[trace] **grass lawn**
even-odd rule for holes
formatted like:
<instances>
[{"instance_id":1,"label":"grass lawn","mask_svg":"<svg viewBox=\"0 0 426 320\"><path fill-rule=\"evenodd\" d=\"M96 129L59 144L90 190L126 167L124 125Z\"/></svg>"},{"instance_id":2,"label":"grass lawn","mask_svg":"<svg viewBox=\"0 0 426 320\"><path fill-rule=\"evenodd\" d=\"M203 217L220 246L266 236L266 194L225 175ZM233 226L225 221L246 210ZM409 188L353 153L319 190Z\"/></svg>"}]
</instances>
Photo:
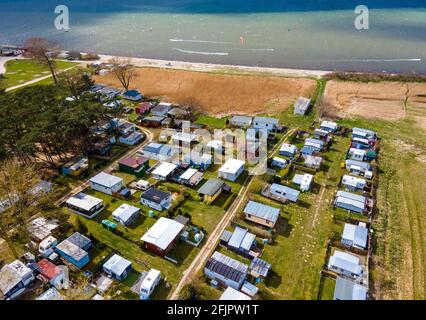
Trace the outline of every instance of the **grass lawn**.
<instances>
[{"instance_id":1,"label":"grass lawn","mask_svg":"<svg viewBox=\"0 0 426 320\"><path fill-rule=\"evenodd\" d=\"M10 263L16 259L13 255L13 254L8 245L4 240L0 238L0 261L3 260L5 264L6 263ZM15 250L17 250L18 254L22 254L25 252L19 246L15 246Z\"/></svg>"},{"instance_id":2,"label":"grass lawn","mask_svg":"<svg viewBox=\"0 0 426 320\"><path fill-rule=\"evenodd\" d=\"M48 67L44 65L38 63L33 60L21 59L7 61L5 66L6 68L4 83L6 88L16 86L35 79L41 77L50 75L50 71ZM77 65L73 62L63 61L57 61L57 70L61 70ZM46 79L44 84L46 83L50 83L53 79Z\"/></svg>"},{"instance_id":3,"label":"grass lawn","mask_svg":"<svg viewBox=\"0 0 426 320\"><path fill-rule=\"evenodd\" d=\"M277 226L277 233L275 241L272 245L265 245L262 258L272 264L272 274L259 287L266 292L266 296L281 299L317 299L321 271L325 262L327 240L331 237L337 227L333 220L333 211L329 205L334 191L333 187L338 183L332 178L339 175L341 154L345 149L347 145L346 139L338 139L332 151L325 153L329 167L327 172L321 172L315 175L313 188L310 192L302 193L298 204L289 203L281 206L281 218ZM258 194L252 194L250 198L264 203L277 206L276 202L264 198ZM333 186L329 187L330 182Z\"/></svg>"},{"instance_id":4,"label":"grass lawn","mask_svg":"<svg viewBox=\"0 0 426 320\"><path fill-rule=\"evenodd\" d=\"M112 250L122 255L134 263L134 269L138 272L147 271L148 268L155 268L161 271L167 282L175 285L181 276L181 272L185 270L200 249L192 246L183 242L179 242L175 248L168 255L178 261L178 266L149 252L142 249L139 241L142 235L155 223L156 219L149 217L147 213L152 209L140 204L138 200L140 192L136 193L133 198L127 201L119 200L105 194L87 188L85 192L103 200L106 208L93 219L80 218L89 231L95 238L104 243ZM222 195L211 205L207 205L195 200L196 190L173 183L169 182L161 182L162 188L174 189L185 188L190 195L180 207L181 213L189 213L192 217L192 224L202 227L206 230L207 234L210 233L221 219L227 207L234 198L233 194L229 195ZM121 235L114 234L103 228L100 222L104 219L108 219L112 221L112 212L123 203L124 202L141 208L142 214L132 225L126 228L118 224L118 229ZM155 297L160 298L166 298L170 291L165 282ZM131 175L119 172L113 174L121 176L127 183L136 178ZM233 192L238 192L241 187L241 180L233 184ZM76 215L72 215L71 221L76 223ZM213 168L209 175L216 175Z\"/></svg>"},{"instance_id":5,"label":"grass lawn","mask_svg":"<svg viewBox=\"0 0 426 320\"><path fill-rule=\"evenodd\" d=\"M86 180L96 172L100 172L104 168L109 165L111 161L113 161L121 156L130 149L123 146L117 145L112 146L113 157L109 160L89 157L89 169L82 173L78 176L66 176L61 174L54 179L55 187L59 196L65 194L75 187L79 186L82 182ZM131 178L127 177L123 180L129 179Z\"/></svg>"},{"instance_id":6,"label":"grass lawn","mask_svg":"<svg viewBox=\"0 0 426 320\"><path fill-rule=\"evenodd\" d=\"M379 187L377 191L377 208L373 220L374 236L377 243L374 249L370 267L370 292L378 299L426 299L426 293L426 221L426 167L425 163L426 155L426 132L416 128L412 115L426 117L426 110L419 110L407 104L407 119L397 122L390 122L379 120L372 121L361 119L346 120L341 123L350 126L365 127L377 131L381 138L380 143L379 165L380 165Z\"/></svg>"},{"instance_id":7,"label":"grass lawn","mask_svg":"<svg viewBox=\"0 0 426 320\"><path fill-rule=\"evenodd\" d=\"M195 122L196 124L200 124L205 125L213 129L224 129L226 124L227 117L219 118L206 115L202 115L198 117L198 118Z\"/></svg>"},{"instance_id":8,"label":"grass lawn","mask_svg":"<svg viewBox=\"0 0 426 320\"><path fill-rule=\"evenodd\" d=\"M333 300L334 298L334 292L336 281L328 277L323 277L321 281L322 281L321 286L319 298L319 300Z\"/></svg>"},{"instance_id":9,"label":"grass lawn","mask_svg":"<svg viewBox=\"0 0 426 320\"><path fill-rule=\"evenodd\" d=\"M80 218L87 228L89 233L99 241L103 243L113 251L122 256L132 261L133 268L138 272L149 271L150 268L154 268L160 270L164 279L173 286L180 280L182 272L186 268L198 249L188 250L181 250L191 256L180 256L181 260L180 264L176 265L148 251L142 249L141 245L116 234L115 234L103 228L101 224L97 220L100 218L96 217L96 219L90 220L91 219ZM178 243L177 247L173 250L179 250L183 243ZM75 222L76 215L71 215L71 222ZM165 292L164 298L171 292L169 287L166 293Z\"/></svg>"},{"instance_id":10,"label":"grass lawn","mask_svg":"<svg viewBox=\"0 0 426 320\"><path fill-rule=\"evenodd\" d=\"M327 242L330 237L342 228L334 222L333 217L334 212L329 205L342 173L340 166L340 161L347 147L349 138L338 137L331 150L323 152L324 160L324 171L320 171L315 176L311 192L302 193L297 204L290 203L283 205L274 201L261 196L259 190L267 183L263 177L254 177L253 183L247 198L273 206L281 209L281 218L276 227L277 231L274 244L265 244L262 258L272 264L272 272L265 281L259 284L261 298L276 299L317 299L321 276L320 273L325 262ZM311 124L315 119L315 109L311 109L310 113L306 117L293 115L293 111L291 107L281 114L280 123L290 127L308 130ZM291 184L287 177L282 183Z\"/></svg>"}]
</instances>

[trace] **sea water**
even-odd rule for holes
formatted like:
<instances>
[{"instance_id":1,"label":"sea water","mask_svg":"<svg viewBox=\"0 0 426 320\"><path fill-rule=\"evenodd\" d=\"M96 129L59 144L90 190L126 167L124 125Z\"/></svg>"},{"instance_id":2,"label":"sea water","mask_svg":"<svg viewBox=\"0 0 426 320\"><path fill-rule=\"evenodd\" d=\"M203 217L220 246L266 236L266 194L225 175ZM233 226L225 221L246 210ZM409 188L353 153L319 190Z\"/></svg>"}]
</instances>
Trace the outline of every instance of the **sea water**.
<instances>
[{"instance_id":1,"label":"sea water","mask_svg":"<svg viewBox=\"0 0 426 320\"><path fill-rule=\"evenodd\" d=\"M399 1L389 0L366 0L361 2L352 0L293 0L244 0L120 0L70 0L66 1L0 0L0 44L22 44L27 38L35 36L45 37L60 44L64 49L139 57L213 63L328 70L384 71L395 72L426 72L426 1L412 0ZM65 5L69 8L70 31L57 30L54 25L56 5ZM354 23L357 14L353 10L360 4L369 7L369 30L356 30Z\"/></svg>"}]
</instances>

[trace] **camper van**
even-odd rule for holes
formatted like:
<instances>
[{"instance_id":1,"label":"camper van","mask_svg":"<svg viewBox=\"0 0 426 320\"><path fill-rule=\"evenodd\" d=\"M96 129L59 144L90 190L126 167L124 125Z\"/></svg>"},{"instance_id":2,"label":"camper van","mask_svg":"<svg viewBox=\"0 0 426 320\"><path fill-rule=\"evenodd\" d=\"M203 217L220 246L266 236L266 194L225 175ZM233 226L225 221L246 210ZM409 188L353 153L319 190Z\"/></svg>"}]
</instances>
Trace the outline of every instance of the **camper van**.
<instances>
[{"instance_id":1,"label":"camper van","mask_svg":"<svg viewBox=\"0 0 426 320\"><path fill-rule=\"evenodd\" d=\"M41 242L40 241L39 248L39 252L41 256L48 258L54 251L55 246L58 244L58 240L54 237L52 236L48 236L48 237Z\"/></svg>"},{"instance_id":2,"label":"camper van","mask_svg":"<svg viewBox=\"0 0 426 320\"><path fill-rule=\"evenodd\" d=\"M148 190L151 186L151 185L148 181L144 180L139 180L135 185L136 188L144 191Z\"/></svg>"},{"instance_id":3,"label":"camper van","mask_svg":"<svg viewBox=\"0 0 426 320\"><path fill-rule=\"evenodd\" d=\"M151 269L148 273L144 279L141 284L140 291L140 298L141 300L145 300L149 299L149 298L155 289L158 285L161 279L161 272L155 269Z\"/></svg>"}]
</instances>

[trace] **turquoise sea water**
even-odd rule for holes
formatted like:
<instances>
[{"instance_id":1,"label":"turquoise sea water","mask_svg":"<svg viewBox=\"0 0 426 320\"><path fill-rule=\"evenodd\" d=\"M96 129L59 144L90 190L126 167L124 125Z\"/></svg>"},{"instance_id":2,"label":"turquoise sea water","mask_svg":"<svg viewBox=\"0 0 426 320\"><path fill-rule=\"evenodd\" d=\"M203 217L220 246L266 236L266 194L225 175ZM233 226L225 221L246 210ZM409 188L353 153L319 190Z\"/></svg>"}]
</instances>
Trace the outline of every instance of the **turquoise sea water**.
<instances>
[{"instance_id":1,"label":"turquoise sea water","mask_svg":"<svg viewBox=\"0 0 426 320\"><path fill-rule=\"evenodd\" d=\"M63 48L103 53L188 61L218 63L331 70L335 69L346 70L407 72L413 71L426 73L426 1L410 0L402 1L386 0L368 0L364 1L342 0L321 1L317 0L282 1L236 0L155 0L89 1L84 0L54 1L0 0L0 44L18 44L32 36L43 36L60 43ZM55 5L66 4L70 11L70 31L66 32L54 29ZM357 31L354 26L354 8L361 3L370 8L370 30Z\"/></svg>"}]
</instances>

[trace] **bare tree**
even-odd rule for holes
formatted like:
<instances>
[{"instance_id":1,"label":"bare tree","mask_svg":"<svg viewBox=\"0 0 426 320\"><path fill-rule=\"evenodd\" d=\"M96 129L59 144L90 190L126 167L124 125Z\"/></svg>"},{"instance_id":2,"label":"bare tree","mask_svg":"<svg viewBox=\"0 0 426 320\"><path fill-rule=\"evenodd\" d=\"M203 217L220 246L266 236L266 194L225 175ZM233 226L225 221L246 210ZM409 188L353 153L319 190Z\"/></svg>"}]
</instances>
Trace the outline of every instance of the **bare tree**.
<instances>
[{"instance_id":1,"label":"bare tree","mask_svg":"<svg viewBox=\"0 0 426 320\"><path fill-rule=\"evenodd\" d=\"M202 107L198 100L194 97L192 96L187 98L183 101L183 104L184 108L187 112L187 117L186 115L185 119L193 122L197 119L200 113L200 110L202 110Z\"/></svg>"},{"instance_id":2,"label":"bare tree","mask_svg":"<svg viewBox=\"0 0 426 320\"><path fill-rule=\"evenodd\" d=\"M54 56L54 51L60 49L58 45L43 38L34 37L26 40L24 46L25 51L24 52L24 56L35 60L39 62L48 66L52 75L55 84L57 84L56 67Z\"/></svg>"},{"instance_id":3,"label":"bare tree","mask_svg":"<svg viewBox=\"0 0 426 320\"><path fill-rule=\"evenodd\" d=\"M26 228L22 228L25 224L28 218L34 214L36 209L34 203L38 200L39 194L33 191L35 186L40 182L36 169L32 166L17 163L12 160L6 160L0 164L0 209L5 212L0 212L0 237L4 239L8 245L13 255L18 259L18 255L12 239L13 230L17 230L23 236L22 232L25 232Z\"/></svg>"},{"instance_id":4,"label":"bare tree","mask_svg":"<svg viewBox=\"0 0 426 320\"><path fill-rule=\"evenodd\" d=\"M131 81L135 79L137 76L136 68L131 64L131 60L122 58L114 57L108 62L113 65L112 70L112 71L115 76L120 82L126 91L128 91L130 86Z\"/></svg>"}]
</instances>

